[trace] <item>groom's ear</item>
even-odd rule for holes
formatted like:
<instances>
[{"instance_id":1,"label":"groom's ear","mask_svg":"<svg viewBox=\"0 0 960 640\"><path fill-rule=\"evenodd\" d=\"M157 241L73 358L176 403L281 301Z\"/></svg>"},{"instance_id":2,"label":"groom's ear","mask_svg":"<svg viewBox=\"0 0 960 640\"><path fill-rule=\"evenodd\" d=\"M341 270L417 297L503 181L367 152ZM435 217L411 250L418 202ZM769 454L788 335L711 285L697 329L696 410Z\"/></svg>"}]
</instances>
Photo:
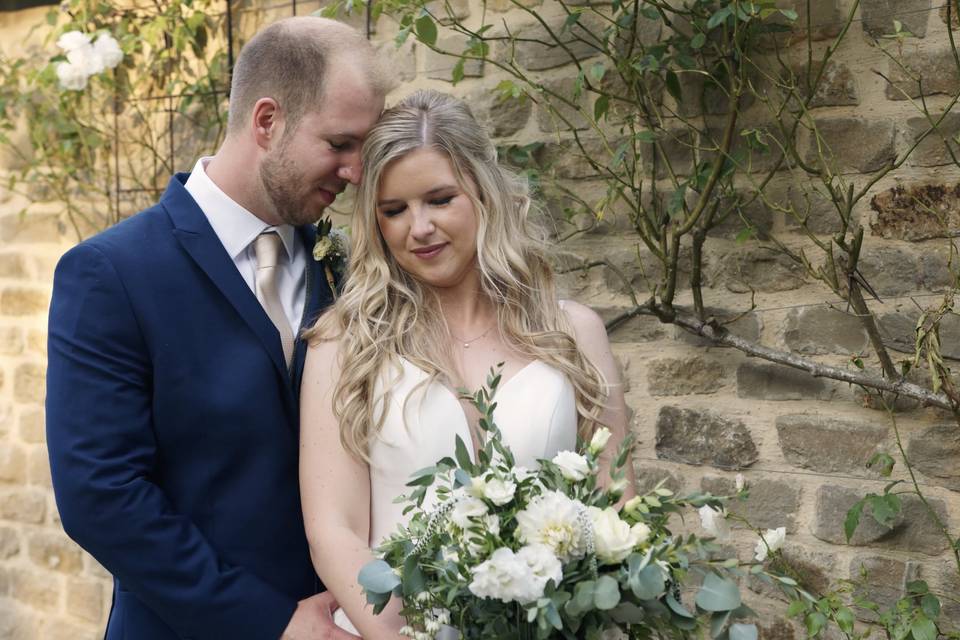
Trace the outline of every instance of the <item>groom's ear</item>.
<instances>
[{"instance_id":1,"label":"groom's ear","mask_svg":"<svg viewBox=\"0 0 960 640\"><path fill-rule=\"evenodd\" d=\"M258 100L252 110L252 123L254 137L258 146L265 150L269 149L272 144L279 139L282 134L283 124L282 112L279 105L275 99L266 97Z\"/></svg>"}]
</instances>

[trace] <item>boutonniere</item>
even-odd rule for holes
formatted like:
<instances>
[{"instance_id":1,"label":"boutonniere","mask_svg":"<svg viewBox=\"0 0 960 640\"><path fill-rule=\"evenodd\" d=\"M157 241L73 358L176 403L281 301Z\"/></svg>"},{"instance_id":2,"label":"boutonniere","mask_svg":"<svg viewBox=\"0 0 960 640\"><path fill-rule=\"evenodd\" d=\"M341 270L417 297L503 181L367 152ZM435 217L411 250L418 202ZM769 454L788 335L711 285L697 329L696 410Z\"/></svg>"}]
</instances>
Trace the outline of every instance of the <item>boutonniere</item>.
<instances>
[{"instance_id":1,"label":"boutonniere","mask_svg":"<svg viewBox=\"0 0 960 640\"><path fill-rule=\"evenodd\" d=\"M342 279L345 275L349 249L349 241L345 231L333 228L332 221L328 218L323 218L317 224L317 232L315 244L313 250L313 258L317 261L322 263L326 278L334 299L338 297L337 281Z\"/></svg>"}]
</instances>

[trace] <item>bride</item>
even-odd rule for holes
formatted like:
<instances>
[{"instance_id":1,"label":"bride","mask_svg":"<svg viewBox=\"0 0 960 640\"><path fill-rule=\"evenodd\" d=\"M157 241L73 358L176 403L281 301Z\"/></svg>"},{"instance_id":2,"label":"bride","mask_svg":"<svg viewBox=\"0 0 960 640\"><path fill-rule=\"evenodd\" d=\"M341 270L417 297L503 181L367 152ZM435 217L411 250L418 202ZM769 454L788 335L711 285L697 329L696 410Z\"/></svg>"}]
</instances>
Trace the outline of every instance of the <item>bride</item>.
<instances>
[{"instance_id":1,"label":"bride","mask_svg":"<svg viewBox=\"0 0 960 640\"><path fill-rule=\"evenodd\" d=\"M575 447L577 434L587 438L597 423L612 429L615 445L624 437L626 414L622 388L601 319L585 305L557 300L552 274L528 216L531 204L525 183L497 164L495 148L464 103L448 95L421 90L385 112L363 145L363 174L352 225L352 258L347 284L336 305L305 333L310 342L302 385L300 479L306 528L315 570L342 607L335 617L339 625L368 639L398 638L403 623L396 600L382 613L374 617L356 580L361 567L372 558L371 550L403 520L402 505L394 504L412 473L453 453L456 434L478 448L477 411L454 390L480 388L490 368L502 362L502 380L496 396L495 420L520 465L533 467L538 460ZM608 468L615 446L604 462Z\"/></svg>"}]
</instances>

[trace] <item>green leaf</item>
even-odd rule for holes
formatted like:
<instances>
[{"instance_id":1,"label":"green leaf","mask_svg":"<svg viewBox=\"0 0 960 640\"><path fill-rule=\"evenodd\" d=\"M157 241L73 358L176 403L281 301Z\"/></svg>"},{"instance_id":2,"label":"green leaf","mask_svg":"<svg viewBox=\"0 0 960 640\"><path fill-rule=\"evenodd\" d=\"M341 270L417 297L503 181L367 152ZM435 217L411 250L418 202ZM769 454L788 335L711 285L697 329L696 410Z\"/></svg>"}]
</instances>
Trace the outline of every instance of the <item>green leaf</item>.
<instances>
[{"instance_id":1,"label":"green leaf","mask_svg":"<svg viewBox=\"0 0 960 640\"><path fill-rule=\"evenodd\" d=\"M886 494L879 496L874 495L868 496L868 500L871 507L873 517L877 523L887 528L892 528L894 520L900 511L900 498L894 494Z\"/></svg>"},{"instance_id":2,"label":"green leaf","mask_svg":"<svg viewBox=\"0 0 960 640\"><path fill-rule=\"evenodd\" d=\"M403 565L403 573L402 588L404 597L408 600L427 589L426 578L420 567L420 558L414 554L410 554L405 559Z\"/></svg>"},{"instance_id":3,"label":"green leaf","mask_svg":"<svg viewBox=\"0 0 960 640\"><path fill-rule=\"evenodd\" d=\"M665 599L666 604L675 614L684 618L694 619L694 615L687 610L680 602L676 600L672 594L668 594Z\"/></svg>"},{"instance_id":4,"label":"green leaf","mask_svg":"<svg viewBox=\"0 0 960 640\"><path fill-rule=\"evenodd\" d=\"M570 13L567 17L562 27L561 31L566 31L579 22L581 16L581 12L577 11Z\"/></svg>"},{"instance_id":5,"label":"green leaf","mask_svg":"<svg viewBox=\"0 0 960 640\"><path fill-rule=\"evenodd\" d=\"M805 618L805 625L809 636L813 637L819 634L825 627L828 621L826 617L821 612L812 612Z\"/></svg>"},{"instance_id":6,"label":"green leaf","mask_svg":"<svg viewBox=\"0 0 960 640\"><path fill-rule=\"evenodd\" d=\"M606 67L603 62L597 62L592 65L590 69L590 74L593 79L598 82L602 80L606 73Z\"/></svg>"},{"instance_id":7,"label":"green leaf","mask_svg":"<svg viewBox=\"0 0 960 640\"><path fill-rule=\"evenodd\" d=\"M424 14L417 19L415 24L417 37L426 44L432 46L436 44L438 32L436 25L430 15Z\"/></svg>"},{"instance_id":8,"label":"green leaf","mask_svg":"<svg viewBox=\"0 0 960 640\"><path fill-rule=\"evenodd\" d=\"M844 530L846 541L848 544L859 524L863 509L865 505L865 499L862 499L854 504L847 513L844 522Z\"/></svg>"},{"instance_id":9,"label":"green leaf","mask_svg":"<svg viewBox=\"0 0 960 640\"><path fill-rule=\"evenodd\" d=\"M920 616L915 620L911 626L911 632L914 640L936 640L938 635L936 626L931 620L924 616Z\"/></svg>"},{"instance_id":10,"label":"green leaf","mask_svg":"<svg viewBox=\"0 0 960 640\"><path fill-rule=\"evenodd\" d=\"M790 21L796 21L798 18L798 14L795 10L791 9L780 9L780 13Z\"/></svg>"},{"instance_id":11,"label":"green leaf","mask_svg":"<svg viewBox=\"0 0 960 640\"><path fill-rule=\"evenodd\" d=\"M678 102L682 102L682 92L679 78L675 72L671 70L667 70L665 76L665 81L666 87L671 96Z\"/></svg>"},{"instance_id":12,"label":"green leaf","mask_svg":"<svg viewBox=\"0 0 960 640\"><path fill-rule=\"evenodd\" d=\"M736 623L731 625L729 631L729 640L758 640L758 628L753 624L746 624Z\"/></svg>"},{"instance_id":13,"label":"green leaf","mask_svg":"<svg viewBox=\"0 0 960 640\"><path fill-rule=\"evenodd\" d=\"M460 467L465 470L471 470L473 466L469 452L466 445L461 437L457 434L455 442L455 457Z\"/></svg>"},{"instance_id":14,"label":"green leaf","mask_svg":"<svg viewBox=\"0 0 960 640\"><path fill-rule=\"evenodd\" d=\"M805 601L801 600L794 600L789 606L787 610L787 617L795 617L807 610L807 606Z\"/></svg>"},{"instance_id":15,"label":"green leaf","mask_svg":"<svg viewBox=\"0 0 960 640\"><path fill-rule=\"evenodd\" d=\"M875 468L884 477L889 477L891 474L895 464L895 460L888 454L880 452L875 454L867 463L867 468Z\"/></svg>"},{"instance_id":16,"label":"green leaf","mask_svg":"<svg viewBox=\"0 0 960 640\"><path fill-rule=\"evenodd\" d=\"M930 593L922 597L921 602L921 609L928 618L935 620L939 617L941 609L941 604L938 598Z\"/></svg>"},{"instance_id":17,"label":"green leaf","mask_svg":"<svg viewBox=\"0 0 960 640\"><path fill-rule=\"evenodd\" d=\"M385 594L390 593L402 583L400 579L389 564L383 560L377 559L369 562L361 568L358 577L359 584L368 592L378 594Z\"/></svg>"},{"instance_id":18,"label":"green leaf","mask_svg":"<svg viewBox=\"0 0 960 640\"><path fill-rule=\"evenodd\" d=\"M691 49L698 50L702 48L706 42L706 35L702 33L698 33L691 39L690 43Z\"/></svg>"},{"instance_id":19,"label":"green leaf","mask_svg":"<svg viewBox=\"0 0 960 640\"><path fill-rule=\"evenodd\" d=\"M714 13L709 19L707 23L707 29L711 30L723 23L732 12L732 6L727 6Z\"/></svg>"},{"instance_id":20,"label":"green leaf","mask_svg":"<svg viewBox=\"0 0 960 640\"><path fill-rule=\"evenodd\" d=\"M600 95L597 99L594 106L594 118L598 123L607 112L609 107L609 97L605 95Z\"/></svg>"},{"instance_id":21,"label":"green leaf","mask_svg":"<svg viewBox=\"0 0 960 640\"><path fill-rule=\"evenodd\" d=\"M638 599L645 600L651 600L657 598L665 592L666 588L666 582L662 571L657 565L649 564L635 572L629 570L628 584L633 593Z\"/></svg>"},{"instance_id":22,"label":"green leaf","mask_svg":"<svg viewBox=\"0 0 960 640\"><path fill-rule=\"evenodd\" d=\"M596 609L606 611L614 608L620 601L619 583L612 577L608 575L603 575L597 580L594 592L594 604Z\"/></svg>"},{"instance_id":23,"label":"green leaf","mask_svg":"<svg viewBox=\"0 0 960 640\"><path fill-rule=\"evenodd\" d=\"M711 573L706 575L703 584L697 594L695 599L697 606L706 611L717 612L728 611L738 608L741 603L741 596L737 585L730 580Z\"/></svg>"},{"instance_id":24,"label":"green leaf","mask_svg":"<svg viewBox=\"0 0 960 640\"><path fill-rule=\"evenodd\" d=\"M460 82L464 78L465 72L464 73L465 59L460 57L456 63L453 68L452 73L452 83L455 85Z\"/></svg>"},{"instance_id":25,"label":"green leaf","mask_svg":"<svg viewBox=\"0 0 960 640\"><path fill-rule=\"evenodd\" d=\"M846 633L849 634L853 633L855 621L855 616L852 610L847 607L842 607L835 613L835 620L840 629Z\"/></svg>"}]
</instances>

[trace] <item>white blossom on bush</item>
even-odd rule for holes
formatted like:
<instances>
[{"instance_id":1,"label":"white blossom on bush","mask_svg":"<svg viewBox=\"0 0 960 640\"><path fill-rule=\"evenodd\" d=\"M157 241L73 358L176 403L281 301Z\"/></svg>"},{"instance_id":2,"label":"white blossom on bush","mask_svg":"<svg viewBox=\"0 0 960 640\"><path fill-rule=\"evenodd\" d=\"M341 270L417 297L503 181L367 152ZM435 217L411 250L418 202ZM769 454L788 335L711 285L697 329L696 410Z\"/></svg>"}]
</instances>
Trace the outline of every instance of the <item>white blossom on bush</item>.
<instances>
[{"instance_id":1,"label":"white blossom on bush","mask_svg":"<svg viewBox=\"0 0 960 640\"><path fill-rule=\"evenodd\" d=\"M728 540L730 536L730 527L727 521L725 512L721 509L715 509L708 505L703 505L698 511L702 528L711 536L721 542Z\"/></svg>"},{"instance_id":2,"label":"white blossom on bush","mask_svg":"<svg viewBox=\"0 0 960 640\"><path fill-rule=\"evenodd\" d=\"M57 45L65 52L67 61L58 63L55 69L61 87L67 90L84 90L90 77L116 67L122 60L124 55L117 41L110 34L101 34L94 43L88 34L74 30L62 34L57 41Z\"/></svg>"},{"instance_id":3,"label":"white blossom on bush","mask_svg":"<svg viewBox=\"0 0 960 640\"><path fill-rule=\"evenodd\" d=\"M756 544L755 549L755 559L759 562L765 561L769 552L774 552L780 549L784 543L786 534L785 527L778 527L780 528L766 530Z\"/></svg>"},{"instance_id":4,"label":"white blossom on bush","mask_svg":"<svg viewBox=\"0 0 960 640\"><path fill-rule=\"evenodd\" d=\"M598 455L606 446L612 434L609 429L605 427L600 427L593 435L588 447L591 454Z\"/></svg>"}]
</instances>

